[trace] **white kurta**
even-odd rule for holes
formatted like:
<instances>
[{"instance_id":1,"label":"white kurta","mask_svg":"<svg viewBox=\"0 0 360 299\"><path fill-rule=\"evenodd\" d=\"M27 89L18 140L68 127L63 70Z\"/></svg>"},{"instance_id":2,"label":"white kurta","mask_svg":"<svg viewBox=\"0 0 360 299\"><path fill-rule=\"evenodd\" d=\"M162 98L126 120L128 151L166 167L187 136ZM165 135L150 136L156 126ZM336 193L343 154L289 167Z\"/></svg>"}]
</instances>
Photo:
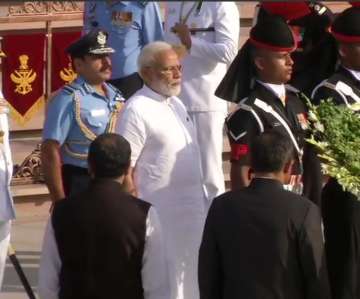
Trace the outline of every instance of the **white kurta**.
<instances>
[{"instance_id":1,"label":"white kurta","mask_svg":"<svg viewBox=\"0 0 360 299\"><path fill-rule=\"evenodd\" d=\"M4 103L0 103L0 131L2 135L2 142L0 142L0 290L1 288L6 261L7 252L10 239L10 231L11 225L10 221L15 218L15 214L13 202L10 192L10 183L12 175L12 165L11 153L9 143L9 137L8 116L7 118L8 109ZM0 91L0 101L4 101L2 94Z\"/></svg>"},{"instance_id":2,"label":"white kurta","mask_svg":"<svg viewBox=\"0 0 360 299\"><path fill-rule=\"evenodd\" d=\"M195 124L199 144L201 151L202 170L204 177L204 181L208 194L212 198L224 192L224 178L222 168L223 126L227 111L227 103L214 95L216 88L224 77L228 67L237 54L240 25L238 8L234 2L203 2L200 11L195 10L198 2L168 2L167 3L165 26L165 40L176 45L181 43L176 34L170 30L179 20L181 16L184 17L191 11L186 23L191 28L199 28L204 29L213 28L214 31L196 33L191 36L192 44L189 54L182 60L183 70L183 80L180 98L187 108Z\"/></svg>"},{"instance_id":3,"label":"white kurta","mask_svg":"<svg viewBox=\"0 0 360 299\"><path fill-rule=\"evenodd\" d=\"M165 98L145 86L126 103L119 121L117 132L122 135L130 142L132 151L131 162L134 168L135 183L141 198L153 204L158 212L165 236L169 265L170 281L172 292L171 299L195 299L199 298L197 278L197 269L198 253L204 223L209 202L205 195L200 166L200 155L193 125L184 106L177 97Z\"/></svg>"}]
</instances>

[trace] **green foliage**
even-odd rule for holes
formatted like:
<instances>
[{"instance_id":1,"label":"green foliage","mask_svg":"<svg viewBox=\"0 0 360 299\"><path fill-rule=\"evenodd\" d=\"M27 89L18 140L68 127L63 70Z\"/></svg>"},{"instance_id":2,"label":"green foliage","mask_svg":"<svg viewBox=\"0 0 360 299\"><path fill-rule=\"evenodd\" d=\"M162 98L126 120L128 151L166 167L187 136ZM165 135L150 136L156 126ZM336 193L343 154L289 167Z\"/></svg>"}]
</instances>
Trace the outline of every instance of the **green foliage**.
<instances>
[{"instance_id":1,"label":"green foliage","mask_svg":"<svg viewBox=\"0 0 360 299\"><path fill-rule=\"evenodd\" d=\"M320 106L314 106L308 100L311 137L306 141L317 147L319 151L319 156L322 162L322 169L323 173L336 178L343 189L352 193L359 198L360 194L360 116L356 111L360 108L358 104L348 107L344 105L339 106L334 104L331 100L321 101Z\"/></svg>"}]
</instances>

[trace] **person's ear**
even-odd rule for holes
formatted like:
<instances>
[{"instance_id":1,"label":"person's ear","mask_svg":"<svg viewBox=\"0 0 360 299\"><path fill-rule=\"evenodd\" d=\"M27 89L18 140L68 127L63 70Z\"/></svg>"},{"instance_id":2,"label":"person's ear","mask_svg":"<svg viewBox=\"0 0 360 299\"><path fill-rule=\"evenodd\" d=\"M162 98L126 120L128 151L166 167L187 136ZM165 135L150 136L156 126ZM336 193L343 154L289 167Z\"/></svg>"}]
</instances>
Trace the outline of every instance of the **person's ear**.
<instances>
[{"instance_id":1,"label":"person's ear","mask_svg":"<svg viewBox=\"0 0 360 299\"><path fill-rule=\"evenodd\" d=\"M261 71L264 69L264 61L263 57L258 56L254 58L254 63L257 69Z\"/></svg>"},{"instance_id":2,"label":"person's ear","mask_svg":"<svg viewBox=\"0 0 360 299\"><path fill-rule=\"evenodd\" d=\"M131 169L130 162L128 166L125 170L124 173L125 177L126 176L130 173L130 167Z\"/></svg>"},{"instance_id":3,"label":"person's ear","mask_svg":"<svg viewBox=\"0 0 360 299\"><path fill-rule=\"evenodd\" d=\"M73 68L74 70L78 70L81 69L82 63L83 65L82 61L83 62L81 58L73 58L72 61Z\"/></svg>"},{"instance_id":4,"label":"person's ear","mask_svg":"<svg viewBox=\"0 0 360 299\"><path fill-rule=\"evenodd\" d=\"M338 50L340 58L341 57L346 57L346 52L347 52L344 45L342 44L340 44Z\"/></svg>"},{"instance_id":5,"label":"person's ear","mask_svg":"<svg viewBox=\"0 0 360 299\"><path fill-rule=\"evenodd\" d=\"M283 171L285 175L289 175L289 177L292 173L293 168L295 161L293 160L289 160L291 161L286 162L284 166Z\"/></svg>"},{"instance_id":6,"label":"person's ear","mask_svg":"<svg viewBox=\"0 0 360 299\"><path fill-rule=\"evenodd\" d=\"M141 70L141 75L142 79L146 82L151 82L152 75L153 73L153 69L152 71L151 67L143 67Z\"/></svg>"}]
</instances>

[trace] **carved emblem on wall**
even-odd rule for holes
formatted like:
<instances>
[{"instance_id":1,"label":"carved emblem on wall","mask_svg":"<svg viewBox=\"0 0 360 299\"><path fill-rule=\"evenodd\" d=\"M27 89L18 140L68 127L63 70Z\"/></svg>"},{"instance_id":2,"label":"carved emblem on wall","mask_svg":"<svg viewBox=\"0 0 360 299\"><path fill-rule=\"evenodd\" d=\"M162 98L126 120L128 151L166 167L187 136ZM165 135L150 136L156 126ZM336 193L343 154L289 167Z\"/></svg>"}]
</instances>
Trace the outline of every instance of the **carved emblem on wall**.
<instances>
[{"instance_id":1,"label":"carved emblem on wall","mask_svg":"<svg viewBox=\"0 0 360 299\"><path fill-rule=\"evenodd\" d=\"M12 179L12 185L24 184L29 183L44 183L43 174L41 168L41 159L40 150L41 144L38 144L35 150L28 156L25 159L20 166L15 167L14 172Z\"/></svg>"},{"instance_id":2,"label":"carved emblem on wall","mask_svg":"<svg viewBox=\"0 0 360 299\"><path fill-rule=\"evenodd\" d=\"M23 2L19 2L19 4L9 5L8 13L9 12L8 16L20 16L37 15L67 13L78 13L83 11L83 3L79 1L27 1Z\"/></svg>"}]
</instances>

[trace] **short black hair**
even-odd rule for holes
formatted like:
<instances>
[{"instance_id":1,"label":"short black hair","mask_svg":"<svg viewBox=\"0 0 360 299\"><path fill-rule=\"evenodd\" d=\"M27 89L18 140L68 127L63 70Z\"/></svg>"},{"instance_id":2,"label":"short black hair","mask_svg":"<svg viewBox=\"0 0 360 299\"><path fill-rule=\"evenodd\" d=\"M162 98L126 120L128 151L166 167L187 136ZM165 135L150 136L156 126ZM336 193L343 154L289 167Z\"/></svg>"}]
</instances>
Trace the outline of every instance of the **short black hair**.
<instances>
[{"instance_id":1,"label":"short black hair","mask_svg":"<svg viewBox=\"0 0 360 299\"><path fill-rule=\"evenodd\" d=\"M131 151L129 142L125 138L120 135L113 133L105 133L98 136L91 144L89 149L88 158L88 162L92 169L96 178L115 178L121 176L125 174L130 164L130 159Z\"/></svg>"},{"instance_id":2,"label":"short black hair","mask_svg":"<svg viewBox=\"0 0 360 299\"><path fill-rule=\"evenodd\" d=\"M262 172L267 173L278 172L282 170L286 163L290 162L294 157L295 153L293 144L289 136L274 130L269 130L271 131L266 131L260 135L254 138L254 139L250 146L250 161L251 167L254 172Z\"/></svg>"}]
</instances>

